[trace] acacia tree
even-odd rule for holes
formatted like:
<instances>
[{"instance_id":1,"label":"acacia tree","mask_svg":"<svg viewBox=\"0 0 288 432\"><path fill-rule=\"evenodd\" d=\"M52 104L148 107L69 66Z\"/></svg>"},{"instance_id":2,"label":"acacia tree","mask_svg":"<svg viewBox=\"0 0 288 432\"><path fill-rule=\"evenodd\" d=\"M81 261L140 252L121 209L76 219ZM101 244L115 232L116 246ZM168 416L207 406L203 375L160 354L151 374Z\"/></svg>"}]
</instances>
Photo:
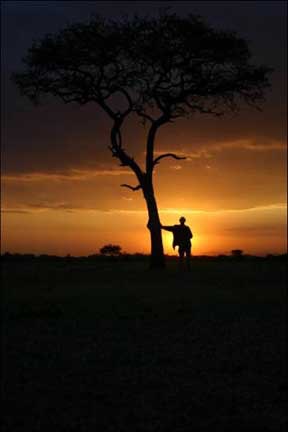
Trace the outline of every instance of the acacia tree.
<instances>
[{"instance_id":1,"label":"acacia tree","mask_svg":"<svg viewBox=\"0 0 288 432\"><path fill-rule=\"evenodd\" d=\"M121 255L121 246L118 245L108 244L106 245L105 245L100 249L100 253L103 255L113 256L117 256Z\"/></svg>"},{"instance_id":2,"label":"acacia tree","mask_svg":"<svg viewBox=\"0 0 288 432\"><path fill-rule=\"evenodd\" d=\"M48 35L34 43L23 60L26 68L24 71L14 74L12 78L25 95L37 103L43 95L49 94L59 98L65 103L75 102L79 104L95 103L102 108L111 120L110 150L113 156L119 160L122 166L128 166L135 174L137 181L136 185L124 184L120 185L134 191L142 191L148 210L148 227L151 239L151 266L156 267L164 267L164 257L159 215L153 187L153 172L157 164L165 158L183 159L173 153L166 153L155 156L155 140L160 127L181 117L188 117L196 113L219 116L227 112L238 110L242 102L258 107L263 98L265 88L269 86L268 76L270 69L264 66L256 66L250 63L251 55L246 41L233 33L213 29L200 18L192 15L182 18L167 12L153 18L136 17L118 22L105 20L100 17L93 17L86 23L73 24L53 35ZM146 154L145 167L140 166L123 145L121 132L124 124L131 115L136 115L147 125Z\"/></svg>"}]
</instances>

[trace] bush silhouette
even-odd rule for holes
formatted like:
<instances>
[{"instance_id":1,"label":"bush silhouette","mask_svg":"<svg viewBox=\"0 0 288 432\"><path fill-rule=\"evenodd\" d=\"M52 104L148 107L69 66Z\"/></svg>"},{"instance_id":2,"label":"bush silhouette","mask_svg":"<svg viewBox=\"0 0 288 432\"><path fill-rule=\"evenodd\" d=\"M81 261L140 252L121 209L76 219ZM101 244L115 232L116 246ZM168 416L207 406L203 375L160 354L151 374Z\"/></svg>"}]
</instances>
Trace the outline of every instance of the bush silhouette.
<instances>
[{"instance_id":1,"label":"bush silhouette","mask_svg":"<svg viewBox=\"0 0 288 432\"><path fill-rule=\"evenodd\" d=\"M243 250L239 249L235 249L231 251L231 255L236 258L240 258L243 257Z\"/></svg>"},{"instance_id":2,"label":"bush silhouette","mask_svg":"<svg viewBox=\"0 0 288 432\"><path fill-rule=\"evenodd\" d=\"M108 256L117 256L121 255L121 249L122 249L119 245L107 244L108 245L104 245L100 250L101 255Z\"/></svg>"}]
</instances>

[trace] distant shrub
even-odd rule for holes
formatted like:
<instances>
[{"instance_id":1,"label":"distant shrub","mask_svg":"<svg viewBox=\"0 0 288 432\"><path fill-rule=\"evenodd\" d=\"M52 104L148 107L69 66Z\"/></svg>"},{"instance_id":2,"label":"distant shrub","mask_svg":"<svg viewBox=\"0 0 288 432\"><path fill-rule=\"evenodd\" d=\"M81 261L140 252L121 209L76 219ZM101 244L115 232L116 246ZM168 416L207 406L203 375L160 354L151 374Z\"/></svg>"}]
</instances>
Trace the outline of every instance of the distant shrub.
<instances>
[{"instance_id":1,"label":"distant shrub","mask_svg":"<svg viewBox=\"0 0 288 432\"><path fill-rule=\"evenodd\" d=\"M231 255L236 258L240 258L243 257L243 250L239 249L235 249L231 251Z\"/></svg>"},{"instance_id":2,"label":"distant shrub","mask_svg":"<svg viewBox=\"0 0 288 432\"><path fill-rule=\"evenodd\" d=\"M121 255L121 246L117 245L109 244L108 245L104 245L100 250L101 255L108 256L117 256Z\"/></svg>"}]
</instances>

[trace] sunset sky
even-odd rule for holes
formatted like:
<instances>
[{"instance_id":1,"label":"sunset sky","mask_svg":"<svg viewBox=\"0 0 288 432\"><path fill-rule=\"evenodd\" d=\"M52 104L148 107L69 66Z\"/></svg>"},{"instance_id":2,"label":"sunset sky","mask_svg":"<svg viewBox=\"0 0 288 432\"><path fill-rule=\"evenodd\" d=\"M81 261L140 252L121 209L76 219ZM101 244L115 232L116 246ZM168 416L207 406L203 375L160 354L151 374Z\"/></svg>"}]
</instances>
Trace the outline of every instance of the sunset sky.
<instances>
[{"instance_id":1,"label":"sunset sky","mask_svg":"<svg viewBox=\"0 0 288 432\"><path fill-rule=\"evenodd\" d=\"M34 40L63 28L66 24L83 20L93 13L116 19L124 15L147 13L156 14L159 8L167 6L182 16L190 13L202 15L213 27L235 31L250 42L254 63L263 64L273 67L272 88L268 91L262 112L244 105L239 114L216 118L200 115L188 120L179 120L162 128L156 143L156 152L170 151L187 156L186 160L165 159L158 165L155 175L155 187L162 223L168 225L177 223L180 216L184 215L194 234L193 251L194 255L230 253L231 249L241 249L250 254L284 253L287 249L286 218L287 213L286 110L287 39L286 34L287 4L283 1L187 1L170 2L144 1L2 1L2 102L1 251L42 254L83 255L97 253L100 247L108 243L120 244L124 251L149 253L149 236L145 203L139 191L134 192L120 187L121 183L135 183L132 172L120 166L108 151L110 122L96 105L67 105L55 100L36 107L23 97L9 80L11 72L21 70L21 59ZM123 132L125 147L141 165L144 160L144 138L147 131L133 117ZM173 255L171 232L163 234L165 252Z\"/></svg>"}]
</instances>

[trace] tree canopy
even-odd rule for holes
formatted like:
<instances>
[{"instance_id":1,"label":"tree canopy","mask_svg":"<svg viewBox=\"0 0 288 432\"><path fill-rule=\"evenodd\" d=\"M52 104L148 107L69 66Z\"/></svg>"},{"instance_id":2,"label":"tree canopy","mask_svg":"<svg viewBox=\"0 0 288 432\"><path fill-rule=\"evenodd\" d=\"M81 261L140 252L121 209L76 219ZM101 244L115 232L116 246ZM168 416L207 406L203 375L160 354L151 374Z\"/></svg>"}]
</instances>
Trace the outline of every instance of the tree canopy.
<instances>
[{"instance_id":1,"label":"tree canopy","mask_svg":"<svg viewBox=\"0 0 288 432\"><path fill-rule=\"evenodd\" d=\"M60 98L65 102L76 102L82 104L95 101L113 118L125 115L132 111L149 120L156 119L159 112L172 119L196 112L220 115L229 110L238 109L240 100L253 104L260 102L263 98L263 91L269 84L267 76L269 68L250 64L251 55L246 41L232 32L222 31L213 29L200 18L192 15L182 18L174 14L165 14L152 18L135 17L131 21L125 20L120 22L106 21L100 17L91 18L90 22L74 24L55 34L48 34L41 40L34 42L24 60L26 71L14 75L14 80L28 97L36 101L45 94L51 94ZM111 99L115 95L122 97L122 110L112 108Z\"/></svg>"}]
</instances>

